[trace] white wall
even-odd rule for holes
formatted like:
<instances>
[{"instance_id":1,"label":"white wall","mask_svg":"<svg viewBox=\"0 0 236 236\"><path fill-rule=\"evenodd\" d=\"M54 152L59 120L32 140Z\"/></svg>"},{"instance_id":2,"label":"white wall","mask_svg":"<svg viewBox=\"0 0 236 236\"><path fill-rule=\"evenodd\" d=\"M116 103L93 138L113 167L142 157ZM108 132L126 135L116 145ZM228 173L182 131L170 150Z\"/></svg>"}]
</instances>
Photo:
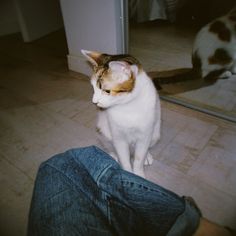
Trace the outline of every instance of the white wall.
<instances>
[{"instance_id":1,"label":"white wall","mask_svg":"<svg viewBox=\"0 0 236 236\"><path fill-rule=\"evenodd\" d=\"M69 69L87 74L91 74L91 70L80 51L81 49L92 50L114 54L123 52L123 40L122 29L120 0L60 0L64 23L69 51L68 60Z\"/></svg>"},{"instance_id":2,"label":"white wall","mask_svg":"<svg viewBox=\"0 0 236 236\"><path fill-rule=\"evenodd\" d=\"M59 0L0 0L0 36L1 36L18 32L21 32L25 42L29 42L44 36L63 27L63 22L61 13Z\"/></svg>"},{"instance_id":3,"label":"white wall","mask_svg":"<svg viewBox=\"0 0 236 236\"><path fill-rule=\"evenodd\" d=\"M59 0L14 0L15 5L18 19L22 34L23 38L25 42L29 42L44 36L63 27L62 14L61 16L60 5Z\"/></svg>"},{"instance_id":4,"label":"white wall","mask_svg":"<svg viewBox=\"0 0 236 236\"><path fill-rule=\"evenodd\" d=\"M11 0L0 0L0 36L1 36L18 32L20 32L20 28L19 26L17 17L13 1Z\"/></svg>"}]
</instances>

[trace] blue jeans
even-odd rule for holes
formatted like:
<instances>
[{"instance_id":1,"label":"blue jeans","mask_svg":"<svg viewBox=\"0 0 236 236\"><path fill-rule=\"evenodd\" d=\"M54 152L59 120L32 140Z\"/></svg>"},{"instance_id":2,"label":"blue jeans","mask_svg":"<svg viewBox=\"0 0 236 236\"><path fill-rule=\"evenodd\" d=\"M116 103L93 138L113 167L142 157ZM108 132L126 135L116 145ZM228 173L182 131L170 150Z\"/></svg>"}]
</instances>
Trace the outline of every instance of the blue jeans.
<instances>
[{"instance_id":1,"label":"blue jeans","mask_svg":"<svg viewBox=\"0 0 236 236\"><path fill-rule=\"evenodd\" d=\"M185 236L192 235L198 227L200 216L199 212L192 202L178 196L174 193L140 177L121 169L120 165L107 154L95 146L73 149L61 154L58 154L42 164L39 169L36 180L32 199L28 225L28 236L38 235L43 236L72 236L77 235L88 236L125 235L130 236L135 235L152 235Z\"/></svg>"}]
</instances>

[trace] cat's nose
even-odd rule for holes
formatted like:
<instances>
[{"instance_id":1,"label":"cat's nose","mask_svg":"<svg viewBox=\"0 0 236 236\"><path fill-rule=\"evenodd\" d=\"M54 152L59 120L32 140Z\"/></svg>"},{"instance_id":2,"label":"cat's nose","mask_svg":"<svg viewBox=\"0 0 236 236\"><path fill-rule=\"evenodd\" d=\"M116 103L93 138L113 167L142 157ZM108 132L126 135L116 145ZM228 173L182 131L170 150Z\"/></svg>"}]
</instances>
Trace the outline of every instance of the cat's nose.
<instances>
[{"instance_id":1,"label":"cat's nose","mask_svg":"<svg viewBox=\"0 0 236 236\"><path fill-rule=\"evenodd\" d=\"M99 106L99 102L93 102L94 105Z\"/></svg>"},{"instance_id":2,"label":"cat's nose","mask_svg":"<svg viewBox=\"0 0 236 236\"><path fill-rule=\"evenodd\" d=\"M94 105L99 106L100 102L99 104L99 101L92 101Z\"/></svg>"},{"instance_id":3,"label":"cat's nose","mask_svg":"<svg viewBox=\"0 0 236 236\"><path fill-rule=\"evenodd\" d=\"M94 105L99 106L99 101L95 99L92 100L92 101Z\"/></svg>"},{"instance_id":4,"label":"cat's nose","mask_svg":"<svg viewBox=\"0 0 236 236\"><path fill-rule=\"evenodd\" d=\"M96 105L98 103L98 99L94 97L93 96L92 102Z\"/></svg>"},{"instance_id":5,"label":"cat's nose","mask_svg":"<svg viewBox=\"0 0 236 236\"><path fill-rule=\"evenodd\" d=\"M94 95L92 101L96 106L101 107L102 107L102 103L100 103L99 99L100 101L99 97L95 96Z\"/></svg>"}]
</instances>

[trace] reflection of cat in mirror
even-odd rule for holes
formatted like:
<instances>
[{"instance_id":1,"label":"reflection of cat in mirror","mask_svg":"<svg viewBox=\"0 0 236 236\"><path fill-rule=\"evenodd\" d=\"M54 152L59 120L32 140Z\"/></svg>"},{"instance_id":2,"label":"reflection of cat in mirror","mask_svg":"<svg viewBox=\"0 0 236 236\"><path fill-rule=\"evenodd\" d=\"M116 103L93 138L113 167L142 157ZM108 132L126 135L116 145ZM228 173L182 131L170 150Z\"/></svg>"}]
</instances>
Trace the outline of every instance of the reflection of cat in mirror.
<instances>
[{"instance_id":1,"label":"reflection of cat in mirror","mask_svg":"<svg viewBox=\"0 0 236 236\"><path fill-rule=\"evenodd\" d=\"M82 52L94 67L94 72L91 78L91 83L94 90L93 101L99 108L97 126L99 133L106 137L106 141L108 141L114 149L109 151L114 158L118 160L124 169L144 177L144 164L152 164L153 158L148 149L159 140L160 134L160 103L158 94L151 80L147 75L137 60L131 56L127 55L110 55L94 52L82 50Z\"/></svg>"},{"instance_id":2,"label":"reflection of cat in mirror","mask_svg":"<svg viewBox=\"0 0 236 236\"><path fill-rule=\"evenodd\" d=\"M199 31L196 37L193 49L193 53L192 60L194 69L199 71L202 77L207 79L213 76L218 76L221 78L226 78L236 73L236 8L228 14L215 20L204 27Z\"/></svg>"},{"instance_id":3,"label":"reflection of cat in mirror","mask_svg":"<svg viewBox=\"0 0 236 236\"><path fill-rule=\"evenodd\" d=\"M226 15L215 20L211 22L205 26L197 33L193 47L192 58L192 62L193 68L186 72L168 76L165 77L165 73L160 72L160 75L157 74L156 83L162 84L169 83L179 82L187 80L203 78L207 82L211 83L216 81L219 78L227 78L236 73L236 7ZM160 77L164 76L163 78Z\"/></svg>"}]
</instances>

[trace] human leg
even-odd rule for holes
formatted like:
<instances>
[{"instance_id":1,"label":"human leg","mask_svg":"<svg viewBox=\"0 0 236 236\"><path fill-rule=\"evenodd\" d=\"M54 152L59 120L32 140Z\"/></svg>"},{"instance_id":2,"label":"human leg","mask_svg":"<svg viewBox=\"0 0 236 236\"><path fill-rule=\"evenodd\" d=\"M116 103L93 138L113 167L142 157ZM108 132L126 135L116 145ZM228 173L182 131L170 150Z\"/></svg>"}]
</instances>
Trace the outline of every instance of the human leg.
<instances>
[{"instance_id":1,"label":"human leg","mask_svg":"<svg viewBox=\"0 0 236 236\"><path fill-rule=\"evenodd\" d=\"M86 147L88 148L74 149L55 156L41 165L38 174L33 195L29 220L28 235L32 236L37 235L41 235L45 236L50 235L121 235L165 235L169 236L188 235L192 235L198 227L200 215L197 209L187 200L159 186L129 172L122 170L118 163L101 150L95 147Z\"/></svg>"},{"instance_id":2,"label":"human leg","mask_svg":"<svg viewBox=\"0 0 236 236\"><path fill-rule=\"evenodd\" d=\"M89 148L74 149L55 156L41 165L38 174L33 195L29 220L28 235L32 236L37 235L104 235L167 235L167 232L176 232L168 235L182 235L182 231L190 233L194 231L198 224L199 215L186 201L173 193L158 186L142 178L124 170L114 160L101 150L95 147L87 147ZM175 233L179 230L180 234Z\"/></svg>"},{"instance_id":3,"label":"human leg","mask_svg":"<svg viewBox=\"0 0 236 236\"><path fill-rule=\"evenodd\" d=\"M28 234L30 236L53 236L94 235L115 235L114 232L107 219L106 213L107 211L106 206L107 202L102 191L100 191L96 184L90 176L93 170L96 172L96 166L101 168L106 168L106 165L115 164L112 160L108 159L102 163L96 165L96 157L103 154L95 153L92 148L78 150L75 152L71 150L53 157L40 166L35 184L34 193L32 198L30 214L29 213ZM76 159L76 154L82 158L87 158L87 167L90 168L90 174L80 161ZM89 158L90 156L95 158L95 159Z\"/></svg>"},{"instance_id":4,"label":"human leg","mask_svg":"<svg viewBox=\"0 0 236 236\"><path fill-rule=\"evenodd\" d=\"M216 236L235 236L236 234L236 233L232 231L234 230L230 230L214 223L209 221L209 220L202 218L201 218L199 226L196 232L195 232L194 236L211 236L209 235Z\"/></svg>"}]
</instances>

